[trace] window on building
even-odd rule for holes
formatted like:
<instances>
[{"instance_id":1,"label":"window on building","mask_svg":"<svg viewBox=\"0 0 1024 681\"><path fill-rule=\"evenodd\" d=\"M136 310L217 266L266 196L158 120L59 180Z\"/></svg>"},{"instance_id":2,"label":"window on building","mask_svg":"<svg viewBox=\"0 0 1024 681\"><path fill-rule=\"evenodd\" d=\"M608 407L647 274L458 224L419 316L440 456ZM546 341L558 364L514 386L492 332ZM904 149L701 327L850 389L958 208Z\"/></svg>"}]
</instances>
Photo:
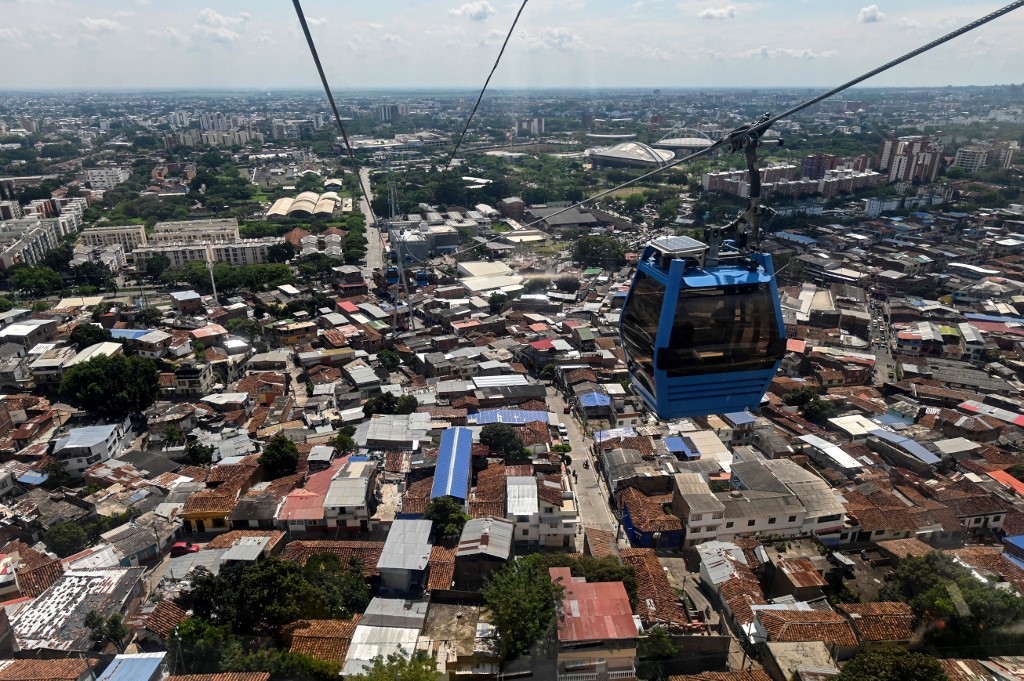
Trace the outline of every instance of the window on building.
<instances>
[{"instance_id":1,"label":"window on building","mask_svg":"<svg viewBox=\"0 0 1024 681\"><path fill-rule=\"evenodd\" d=\"M690 521L693 522L697 522L701 521L703 517L703 513L694 513L690 514Z\"/></svg>"},{"instance_id":2,"label":"window on building","mask_svg":"<svg viewBox=\"0 0 1024 681\"><path fill-rule=\"evenodd\" d=\"M776 518L774 517L770 517L768 520L768 524L775 524L776 522Z\"/></svg>"},{"instance_id":3,"label":"window on building","mask_svg":"<svg viewBox=\"0 0 1024 681\"><path fill-rule=\"evenodd\" d=\"M521 535L524 536L528 536L528 529L524 529L521 531Z\"/></svg>"},{"instance_id":4,"label":"window on building","mask_svg":"<svg viewBox=\"0 0 1024 681\"><path fill-rule=\"evenodd\" d=\"M701 531L701 527L695 527L690 530L691 534L696 533L700 533Z\"/></svg>"},{"instance_id":5,"label":"window on building","mask_svg":"<svg viewBox=\"0 0 1024 681\"><path fill-rule=\"evenodd\" d=\"M750 519L749 521L748 519L747 526L749 527L753 527L755 524L755 519Z\"/></svg>"},{"instance_id":6,"label":"window on building","mask_svg":"<svg viewBox=\"0 0 1024 681\"><path fill-rule=\"evenodd\" d=\"M733 528L734 524L732 521L728 521L727 523L726 521L726 529L730 529Z\"/></svg>"},{"instance_id":7,"label":"window on building","mask_svg":"<svg viewBox=\"0 0 1024 681\"><path fill-rule=\"evenodd\" d=\"M724 518L724 511L718 511L713 513L713 519L720 519Z\"/></svg>"},{"instance_id":8,"label":"window on building","mask_svg":"<svg viewBox=\"0 0 1024 681\"><path fill-rule=\"evenodd\" d=\"M797 516L793 515L794 516L789 516L788 521L789 522L791 523L796 522L797 518Z\"/></svg>"}]
</instances>

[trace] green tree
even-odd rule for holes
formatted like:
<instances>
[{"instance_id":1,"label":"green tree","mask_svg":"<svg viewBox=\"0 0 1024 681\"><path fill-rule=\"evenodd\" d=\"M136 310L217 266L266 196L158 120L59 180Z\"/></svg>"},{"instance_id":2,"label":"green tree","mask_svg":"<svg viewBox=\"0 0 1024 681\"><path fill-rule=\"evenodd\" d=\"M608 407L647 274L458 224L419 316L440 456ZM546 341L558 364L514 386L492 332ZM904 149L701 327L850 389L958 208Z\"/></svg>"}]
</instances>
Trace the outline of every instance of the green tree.
<instances>
[{"instance_id":1,"label":"green tree","mask_svg":"<svg viewBox=\"0 0 1024 681\"><path fill-rule=\"evenodd\" d=\"M49 550L62 558L71 555L88 548L90 537L82 525L72 522L54 524L45 532L43 540Z\"/></svg>"},{"instance_id":2,"label":"green tree","mask_svg":"<svg viewBox=\"0 0 1024 681\"><path fill-rule=\"evenodd\" d=\"M424 511L424 518L433 522L435 532L439 537L448 538L459 538L466 523L471 517L464 512L462 505L450 496L444 496L432 500L426 507Z\"/></svg>"},{"instance_id":3,"label":"green tree","mask_svg":"<svg viewBox=\"0 0 1024 681\"><path fill-rule=\"evenodd\" d=\"M142 412L154 402L158 392L157 382L159 373L153 360L117 355L96 357L72 367L66 371L62 380L60 391L63 397L91 413L116 420L122 420L130 414Z\"/></svg>"},{"instance_id":4,"label":"green tree","mask_svg":"<svg viewBox=\"0 0 1024 681\"><path fill-rule=\"evenodd\" d=\"M912 652L900 647L886 647L880 649L862 652L845 663L836 679L838 681L943 681L949 678L940 663L935 658L925 654Z\"/></svg>"},{"instance_id":5,"label":"green tree","mask_svg":"<svg viewBox=\"0 0 1024 681\"><path fill-rule=\"evenodd\" d=\"M491 294L488 300L489 310L492 315L495 315L500 313L508 298L506 294L500 292L496 292Z\"/></svg>"},{"instance_id":6,"label":"green tree","mask_svg":"<svg viewBox=\"0 0 1024 681\"><path fill-rule=\"evenodd\" d=\"M816 398L804 404L802 413L804 417L810 421L819 423L834 417L838 412L838 408L835 401Z\"/></svg>"},{"instance_id":7,"label":"green tree","mask_svg":"<svg viewBox=\"0 0 1024 681\"><path fill-rule=\"evenodd\" d=\"M361 561L354 556L345 564L337 555L330 553L322 553L310 557L303 569L303 575L306 580L320 596L331 617L346 619L365 610L371 599L371 587L364 576Z\"/></svg>"},{"instance_id":8,"label":"green tree","mask_svg":"<svg viewBox=\"0 0 1024 681\"><path fill-rule=\"evenodd\" d=\"M89 346L99 343L113 341L112 336L109 330L97 325L87 323L77 325L72 331L69 337L70 343L74 345L78 352Z\"/></svg>"},{"instance_id":9,"label":"green tree","mask_svg":"<svg viewBox=\"0 0 1024 681\"><path fill-rule=\"evenodd\" d=\"M547 380L553 380L556 376L556 366L552 363L547 363L542 369L540 373L540 378Z\"/></svg>"},{"instance_id":10,"label":"green tree","mask_svg":"<svg viewBox=\"0 0 1024 681\"><path fill-rule=\"evenodd\" d=\"M163 319L163 314L158 308L150 306L142 309L136 313L134 319L136 324L143 327L153 327L158 325Z\"/></svg>"},{"instance_id":11,"label":"green tree","mask_svg":"<svg viewBox=\"0 0 1024 681\"><path fill-rule=\"evenodd\" d=\"M207 466L211 464L213 460L213 455L215 451L215 447L201 443L198 439L193 439L186 442L185 457L184 459L186 464L196 466Z\"/></svg>"},{"instance_id":12,"label":"green tree","mask_svg":"<svg viewBox=\"0 0 1024 681\"><path fill-rule=\"evenodd\" d=\"M386 660L381 656L375 657L368 669L364 672L347 677L348 681L439 681L441 676L437 669L435 661L428 656L421 652L417 652L409 658L396 654L391 654Z\"/></svg>"},{"instance_id":13,"label":"green tree","mask_svg":"<svg viewBox=\"0 0 1024 681\"><path fill-rule=\"evenodd\" d=\"M801 407L814 399L818 396L818 391L811 387L803 387L785 394L782 399L785 405Z\"/></svg>"},{"instance_id":14,"label":"green tree","mask_svg":"<svg viewBox=\"0 0 1024 681\"><path fill-rule=\"evenodd\" d=\"M384 369L390 372L395 370L400 365L401 361L399 355L393 351L388 349L384 349L377 353L377 360Z\"/></svg>"},{"instance_id":15,"label":"green tree","mask_svg":"<svg viewBox=\"0 0 1024 681\"><path fill-rule=\"evenodd\" d=\"M45 485L48 489L56 489L65 485L71 481L71 477L67 470L65 462L58 459L53 461L47 466L46 471L48 478Z\"/></svg>"},{"instance_id":16,"label":"green tree","mask_svg":"<svg viewBox=\"0 0 1024 681\"><path fill-rule=\"evenodd\" d=\"M7 312L13 308L13 304L9 298L5 297L0 297L0 312Z\"/></svg>"},{"instance_id":17,"label":"green tree","mask_svg":"<svg viewBox=\"0 0 1024 681\"><path fill-rule=\"evenodd\" d=\"M404 395L396 399L394 414L410 414L415 412L418 407L418 401L414 395Z\"/></svg>"},{"instance_id":18,"label":"green tree","mask_svg":"<svg viewBox=\"0 0 1024 681\"><path fill-rule=\"evenodd\" d=\"M32 295L39 296L62 290L64 283L59 273L48 267L40 265L34 266L15 267L10 277L12 286L16 289L24 291Z\"/></svg>"},{"instance_id":19,"label":"green tree","mask_svg":"<svg viewBox=\"0 0 1024 681\"><path fill-rule=\"evenodd\" d=\"M580 288L580 282L578 279L571 277L561 277L554 282L557 289L562 292L575 294L579 292Z\"/></svg>"},{"instance_id":20,"label":"green tree","mask_svg":"<svg viewBox=\"0 0 1024 681\"><path fill-rule=\"evenodd\" d=\"M524 655L555 626L555 613L563 588L554 584L546 570L537 562L518 557L487 577L482 593L493 623L498 630L500 655L504 660Z\"/></svg>"},{"instance_id":21,"label":"green tree","mask_svg":"<svg viewBox=\"0 0 1024 681\"><path fill-rule=\"evenodd\" d=\"M92 640L98 643L108 641L114 644L119 653L123 653L132 635L132 629L125 624L123 615L116 612L105 618L96 610L91 610L86 616L84 623L89 630Z\"/></svg>"},{"instance_id":22,"label":"green tree","mask_svg":"<svg viewBox=\"0 0 1024 681\"><path fill-rule=\"evenodd\" d=\"M625 262L625 253L621 244L616 240L610 237L596 236L586 236L574 242L573 253L573 260L587 266L597 266L607 269L621 267Z\"/></svg>"},{"instance_id":23,"label":"green tree","mask_svg":"<svg viewBox=\"0 0 1024 681\"><path fill-rule=\"evenodd\" d=\"M480 443L507 457L512 457L521 454L524 444L515 429L507 424L497 423L484 425L481 430L480 437Z\"/></svg>"},{"instance_id":24,"label":"green tree","mask_svg":"<svg viewBox=\"0 0 1024 681\"><path fill-rule=\"evenodd\" d=\"M524 292L529 293L536 293L542 291L546 291L549 285L549 281L542 277L533 278L527 279L523 286L524 286Z\"/></svg>"},{"instance_id":25,"label":"green tree","mask_svg":"<svg viewBox=\"0 0 1024 681\"><path fill-rule=\"evenodd\" d=\"M145 267L145 274L152 279L159 279L164 272L170 267L171 262L168 256L161 253L157 253L146 260Z\"/></svg>"},{"instance_id":26,"label":"green tree","mask_svg":"<svg viewBox=\"0 0 1024 681\"><path fill-rule=\"evenodd\" d=\"M283 242L270 246L267 251L267 257L269 262L274 263L284 263L290 260L295 256L296 250L293 244L284 240Z\"/></svg>"},{"instance_id":27,"label":"green tree","mask_svg":"<svg viewBox=\"0 0 1024 681\"><path fill-rule=\"evenodd\" d=\"M334 448L339 456L345 456L354 452L358 449L358 445L351 435L344 433L339 433L327 443Z\"/></svg>"},{"instance_id":28,"label":"green tree","mask_svg":"<svg viewBox=\"0 0 1024 681\"><path fill-rule=\"evenodd\" d=\"M168 649L180 653L166 657L171 671L175 674L208 674L222 672L222 659L238 659L242 657L242 649L237 637L232 634L231 624L215 625L202 617L192 616L181 622L172 632L169 638Z\"/></svg>"},{"instance_id":29,"label":"green tree","mask_svg":"<svg viewBox=\"0 0 1024 681\"><path fill-rule=\"evenodd\" d=\"M296 444L279 432L268 442L258 460L272 480L288 475L294 474L299 460L299 453Z\"/></svg>"},{"instance_id":30,"label":"green tree","mask_svg":"<svg viewBox=\"0 0 1024 681\"><path fill-rule=\"evenodd\" d=\"M640 639L638 653L639 657L645 660L666 660L675 657L678 652L678 648L673 644L671 636L665 628L660 626L656 626L649 630L646 635Z\"/></svg>"}]
</instances>

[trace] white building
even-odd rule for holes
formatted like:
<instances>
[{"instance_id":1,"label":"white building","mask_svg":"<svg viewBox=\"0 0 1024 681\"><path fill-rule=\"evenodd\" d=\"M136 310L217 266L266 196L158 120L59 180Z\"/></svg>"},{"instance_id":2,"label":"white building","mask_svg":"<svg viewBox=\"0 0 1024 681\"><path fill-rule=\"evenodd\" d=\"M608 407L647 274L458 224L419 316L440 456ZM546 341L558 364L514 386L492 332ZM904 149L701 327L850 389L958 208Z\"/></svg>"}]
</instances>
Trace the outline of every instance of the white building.
<instances>
[{"instance_id":1,"label":"white building","mask_svg":"<svg viewBox=\"0 0 1024 681\"><path fill-rule=\"evenodd\" d=\"M673 505L673 513L683 520L685 535L685 547L689 548L717 538L720 528L725 522L725 506L712 492L708 484L699 473L691 472L674 474Z\"/></svg>"},{"instance_id":2,"label":"white building","mask_svg":"<svg viewBox=\"0 0 1024 681\"><path fill-rule=\"evenodd\" d=\"M144 267L148 260L158 254L166 255L169 259L171 268L180 267L192 262L224 262L235 265L254 264L264 264L269 262L269 248L284 242L279 236L255 239L240 239L219 243L213 243L197 241L167 242L138 247L134 252L136 268Z\"/></svg>"},{"instance_id":3,"label":"white building","mask_svg":"<svg viewBox=\"0 0 1024 681\"><path fill-rule=\"evenodd\" d=\"M92 426L71 429L67 435L58 439L52 454L64 462L68 473L74 477L80 477L85 470L96 463L108 460L121 453L132 442L134 435L131 429L130 420L126 419L124 423Z\"/></svg>"},{"instance_id":4,"label":"white building","mask_svg":"<svg viewBox=\"0 0 1024 681\"><path fill-rule=\"evenodd\" d=\"M378 464L373 461L348 461L334 477L330 484L323 503L325 523L327 527L351 531L366 531L374 511L375 488L378 475Z\"/></svg>"},{"instance_id":5,"label":"white building","mask_svg":"<svg viewBox=\"0 0 1024 681\"><path fill-rule=\"evenodd\" d=\"M110 190L129 179L131 173L130 169L119 167L101 167L99 168L92 168L84 170L84 181L90 185L92 189Z\"/></svg>"},{"instance_id":6,"label":"white building","mask_svg":"<svg viewBox=\"0 0 1024 681\"><path fill-rule=\"evenodd\" d=\"M82 231L79 240L79 244L92 247L106 247L116 245L121 245L127 253L140 246L147 245L147 237L144 226L138 225L127 225L125 226L103 227L89 227Z\"/></svg>"},{"instance_id":7,"label":"white building","mask_svg":"<svg viewBox=\"0 0 1024 681\"><path fill-rule=\"evenodd\" d=\"M147 237L147 244L152 245L164 243L190 242L194 241L212 243L231 241L240 238L238 222L234 217L224 219L213 219L158 222Z\"/></svg>"},{"instance_id":8,"label":"white building","mask_svg":"<svg viewBox=\"0 0 1024 681\"><path fill-rule=\"evenodd\" d=\"M570 547L579 523L577 502L563 475L560 484L552 480L530 476L510 476L506 478L507 520L515 522L514 542L533 545L565 548Z\"/></svg>"}]
</instances>

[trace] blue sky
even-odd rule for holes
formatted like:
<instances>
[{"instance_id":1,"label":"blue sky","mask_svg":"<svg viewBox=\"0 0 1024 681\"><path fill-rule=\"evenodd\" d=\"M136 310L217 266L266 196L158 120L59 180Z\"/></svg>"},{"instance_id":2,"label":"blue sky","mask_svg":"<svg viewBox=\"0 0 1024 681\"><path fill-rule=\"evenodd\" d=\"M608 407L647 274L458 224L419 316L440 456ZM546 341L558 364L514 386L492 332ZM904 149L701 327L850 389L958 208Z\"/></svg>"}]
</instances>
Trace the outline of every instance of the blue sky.
<instances>
[{"instance_id":1,"label":"blue sky","mask_svg":"<svg viewBox=\"0 0 1024 681\"><path fill-rule=\"evenodd\" d=\"M841 82L999 7L1002 3L940 0L921 1L771 0L752 2L705 0L530 0L491 87L641 87L826 86ZM315 88L318 82L290 2L286 0L96 0L0 0L0 88ZM333 89L466 87L480 88L520 2L516 0L372 0L304 0L303 4ZM889 86L993 84L1024 81L1024 53L1019 45L1024 31L1024 10L1020 10L864 85Z\"/></svg>"}]
</instances>

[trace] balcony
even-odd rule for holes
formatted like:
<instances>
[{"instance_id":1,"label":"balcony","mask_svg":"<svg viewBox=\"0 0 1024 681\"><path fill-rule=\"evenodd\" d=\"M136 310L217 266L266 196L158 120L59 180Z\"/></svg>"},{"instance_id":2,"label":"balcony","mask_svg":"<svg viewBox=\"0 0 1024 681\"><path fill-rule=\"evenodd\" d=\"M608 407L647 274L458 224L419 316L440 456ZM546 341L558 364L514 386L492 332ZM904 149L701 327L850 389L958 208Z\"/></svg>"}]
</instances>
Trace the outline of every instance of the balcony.
<instances>
[{"instance_id":1,"label":"balcony","mask_svg":"<svg viewBox=\"0 0 1024 681\"><path fill-rule=\"evenodd\" d=\"M598 674L595 672L575 672L573 673L560 673L558 676L558 681L598 681Z\"/></svg>"}]
</instances>

